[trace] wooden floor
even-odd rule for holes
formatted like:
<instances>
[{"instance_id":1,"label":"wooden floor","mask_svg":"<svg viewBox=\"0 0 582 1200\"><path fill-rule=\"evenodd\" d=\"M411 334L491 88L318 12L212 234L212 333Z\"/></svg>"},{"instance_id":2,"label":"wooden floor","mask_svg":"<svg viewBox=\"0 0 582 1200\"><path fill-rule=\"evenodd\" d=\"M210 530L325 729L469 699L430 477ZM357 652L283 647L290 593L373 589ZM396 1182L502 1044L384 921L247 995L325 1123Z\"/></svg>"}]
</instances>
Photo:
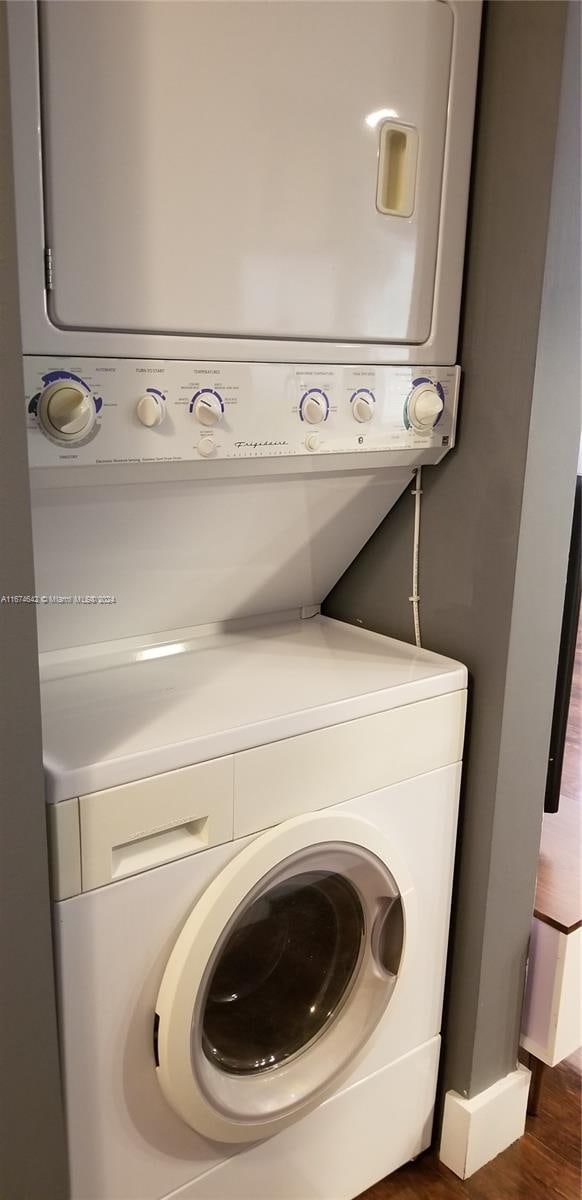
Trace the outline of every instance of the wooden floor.
<instances>
[{"instance_id":1,"label":"wooden floor","mask_svg":"<svg viewBox=\"0 0 582 1200\"><path fill-rule=\"evenodd\" d=\"M360 1200L496 1200L581 1200L582 1050L570 1060L545 1072L539 1114L528 1118L525 1136L466 1181L461 1181L438 1161L436 1152L430 1151L365 1192ZM545 816L535 908L555 915L556 923L572 921L572 905L580 905L580 832L582 817L582 623L579 630L561 787L560 812ZM565 898L562 874L559 887L552 871L556 853L562 849L566 856L569 887Z\"/></svg>"}]
</instances>

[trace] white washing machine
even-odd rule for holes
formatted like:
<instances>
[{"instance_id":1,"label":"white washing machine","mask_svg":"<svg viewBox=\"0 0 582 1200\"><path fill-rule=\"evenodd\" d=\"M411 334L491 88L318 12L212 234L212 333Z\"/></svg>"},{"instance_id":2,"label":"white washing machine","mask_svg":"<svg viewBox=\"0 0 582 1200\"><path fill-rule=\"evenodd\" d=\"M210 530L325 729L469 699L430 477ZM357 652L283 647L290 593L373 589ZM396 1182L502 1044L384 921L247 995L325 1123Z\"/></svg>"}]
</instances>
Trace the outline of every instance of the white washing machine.
<instances>
[{"instance_id":1,"label":"white washing machine","mask_svg":"<svg viewBox=\"0 0 582 1200\"><path fill-rule=\"evenodd\" d=\"M447 659L316 615L177 643L151 639L147 647L105 647L81 664L65 655L44 656L43 699L63 1063L73 1200L341 1200L353 1197L429 1145L440 1047L440 1027L465 713L466 671Z\"/></svg>"}]
</instances>

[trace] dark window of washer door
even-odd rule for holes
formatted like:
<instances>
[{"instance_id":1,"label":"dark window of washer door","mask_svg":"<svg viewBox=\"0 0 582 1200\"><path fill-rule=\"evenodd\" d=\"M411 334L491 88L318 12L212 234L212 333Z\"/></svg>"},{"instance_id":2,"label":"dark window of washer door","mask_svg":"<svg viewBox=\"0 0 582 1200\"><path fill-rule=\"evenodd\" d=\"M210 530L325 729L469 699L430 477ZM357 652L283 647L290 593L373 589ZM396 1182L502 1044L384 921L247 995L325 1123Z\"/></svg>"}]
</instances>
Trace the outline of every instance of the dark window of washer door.
<instances>
[{"instance_id":1,"label":"dark window of washer door","mask_svg":"<svg viewBox=\"0 0 582 1200\"><path fill-rule=\"evenodd\" d=\"M272 1068L301 1051L328 1027L341 1006L358 966L365 926L363 908L356 888L340 874L313 870L293 876L267 890L242 911L222 949L209 982L202 1017L202 1042L205 1056L224 1072L240 1075L256 1073Z\"/></svg>"}]
</instances>

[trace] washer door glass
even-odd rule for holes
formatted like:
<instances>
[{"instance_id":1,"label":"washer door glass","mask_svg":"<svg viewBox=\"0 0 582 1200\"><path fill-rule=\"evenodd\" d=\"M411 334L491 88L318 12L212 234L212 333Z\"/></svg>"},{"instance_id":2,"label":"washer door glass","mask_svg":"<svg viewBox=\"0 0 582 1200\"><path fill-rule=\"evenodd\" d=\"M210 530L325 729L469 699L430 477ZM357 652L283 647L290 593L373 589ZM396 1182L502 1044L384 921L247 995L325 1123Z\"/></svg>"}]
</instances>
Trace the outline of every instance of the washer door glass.
<instances>
[{"instance_id":1,"label":"washer door glass","mask_svg":"<svg viewBox=\"0 0 582 1200\"><path fill-rule=\"evenodd\" d=\"M337 1013L349 989L360 958L365 928L365 916L357 890L344 876L323 870L300 873L275 885L241 911L220 953L208 985L202 1019L202 1047L207 1058L222 1070L236 1074L256 1073L274 1067L301 1051L320 1034Z\"/></svg>"}]
</instances>

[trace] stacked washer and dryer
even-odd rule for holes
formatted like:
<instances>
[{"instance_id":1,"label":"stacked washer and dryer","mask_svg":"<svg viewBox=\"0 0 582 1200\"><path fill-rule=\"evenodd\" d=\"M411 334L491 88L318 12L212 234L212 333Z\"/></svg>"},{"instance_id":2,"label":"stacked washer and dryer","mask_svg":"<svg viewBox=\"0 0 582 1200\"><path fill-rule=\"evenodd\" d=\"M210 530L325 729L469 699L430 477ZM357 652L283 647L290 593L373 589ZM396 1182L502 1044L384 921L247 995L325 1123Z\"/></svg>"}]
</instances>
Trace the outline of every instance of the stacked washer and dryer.
<instances>
[{"instance_id":1,"label":"stacked washer and dryer","mask_svg":"<svg viewBox=\"0 0 582 1200\"><path fill-rule=\"evenodd\" d=\"M63 1073L73 1200L348 1200L429 1145L435 1097L466 698L466 669L437 655L321 616L325 596L423 464L437 464L454 444L459 372L455 364L481 6L455 0L311 2L18 2L9 11L20 291L33 515L45 760Z\"/></svg>"}]
</instances>

